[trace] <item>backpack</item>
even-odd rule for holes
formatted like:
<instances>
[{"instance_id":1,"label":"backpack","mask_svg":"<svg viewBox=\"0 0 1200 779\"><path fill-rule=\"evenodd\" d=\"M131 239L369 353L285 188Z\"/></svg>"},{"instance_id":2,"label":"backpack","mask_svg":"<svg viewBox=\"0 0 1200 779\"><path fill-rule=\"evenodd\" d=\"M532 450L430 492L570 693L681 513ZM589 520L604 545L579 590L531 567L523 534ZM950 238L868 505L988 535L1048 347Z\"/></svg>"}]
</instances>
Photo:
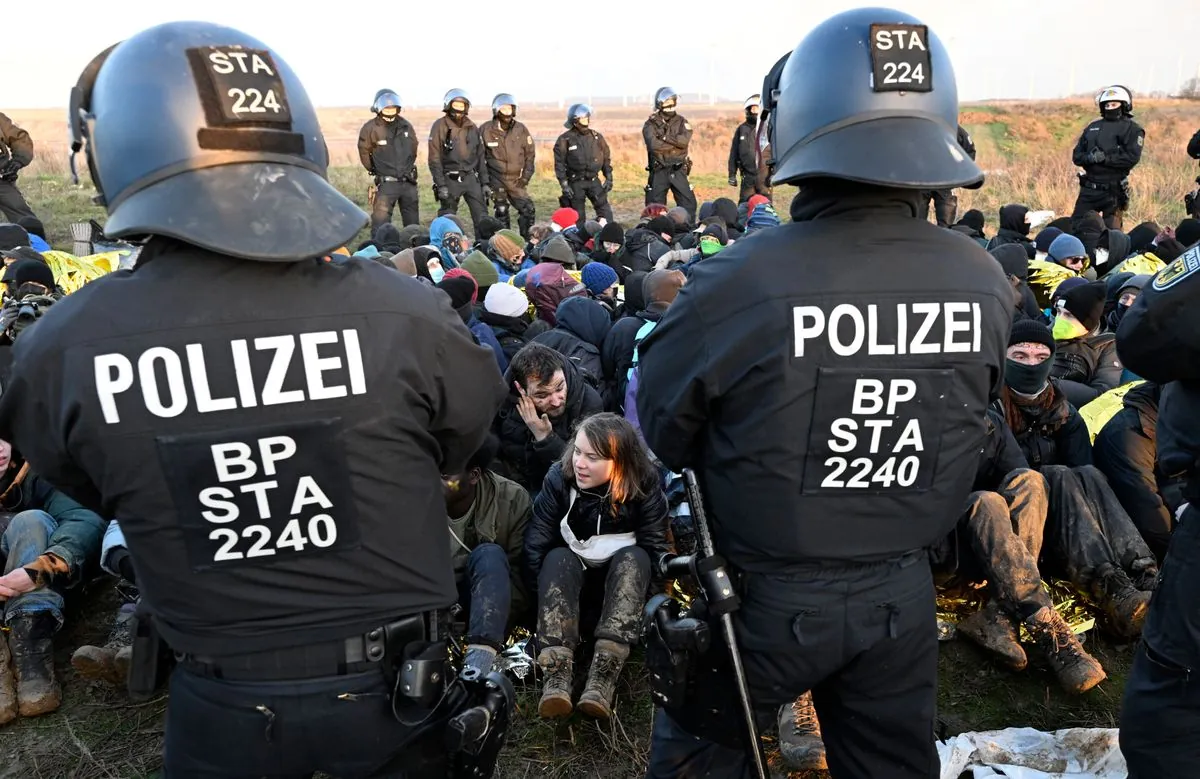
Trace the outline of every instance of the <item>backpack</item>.
<instances>
[{"instance_id":1,"label":"backpack","mask_svg":"<svg viewBox=\"0 0 1200 779\"><path fill-rule=\"evenodd\" d=\"M538 317L553 326L557 324L556 313L559 303L568 297L586 295L586 287L568 273L563 265L555 262L543 262L529 270L526 276L525 289L528 298L535 306Z\"/></svg>"},{"instance_id":2,"label":"backpack","mask_svg":"<svg viewBox=\"0 0 1200 779\"><path fill-rule=\"evenodd\" d=\"M637 410L637 393L640 382L639 345L657 325L658 321L647 321L636 333L634 343L633 362L628 375L628 381L624 401L624 416L633 425L641 438L641 430Z\"/></svg>"}]
</instances>

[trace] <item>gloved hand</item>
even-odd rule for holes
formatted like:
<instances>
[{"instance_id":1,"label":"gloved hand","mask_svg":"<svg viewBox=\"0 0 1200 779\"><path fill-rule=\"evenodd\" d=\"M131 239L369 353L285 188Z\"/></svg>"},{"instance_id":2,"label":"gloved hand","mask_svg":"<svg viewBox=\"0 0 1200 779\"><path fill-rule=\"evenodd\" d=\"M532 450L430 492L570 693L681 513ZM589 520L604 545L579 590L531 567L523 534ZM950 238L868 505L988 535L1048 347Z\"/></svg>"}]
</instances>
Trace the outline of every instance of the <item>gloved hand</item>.
<instances>
[{"instance_id":1,"label":"gloved hand","mask_svg":"<svg viewBox=\"0 0 1200 779\"><path fill-rule=\"evenodd\" d=\"M1087 161L1092 164L1099 164L1105 162L1107 157L1105 153L1102 149L1095 149L1086 156Z\"/></svg>"},{"instance_id":2,"label":"gloved hand","mask_svg":"<svg viewBox=\"0 0 1200 779\"><path fill-rule=\"evenodd\" d=\"M1 164L0 165L0 178L10 179L9 178L15 179L22 166L16 159L10 159Z\"/></svg>"},{"instance_id":3,"label":"gloved hand","mask_svg":"<svg viewBox=\"0 0 1200 779\"><path fill-rule=\"evenodd\" d=\"M737 179L736 175L731 175L728 179L728 185L731 187L737 187Z\"/></svg>"},{"instance_id":4,"label":"gloved hand","mask_svg":"<svg viewBox=\"0 0 1200 779\"><path fill-rule=\"evenodd\" d=\"M482 186L482 195L484 200L491 200L493 197L493 190L490 185L486 184Z\"/></svg>"},{"instance_id":5,"label":"gloved hand","mask_svg":"<svg viewBox=\"0 0 1200 779\"><path fill-rule=\"evenodd\" d=\"M612 192L614 185L612 178L606 178L603 185L603 191L607 193Z\"/></svg>"},{"instance_id":6,"label":"gloved hand","mask_svg":"<svg viewBox=\"0 0 1200 779\"><path fill-rule=\"evenodd\" d=\"M561 181L560 184L562 195L562 197L569 200L573 198L573 193L569 183L566 181Z\"/></svg>"},{"instance_id":7,"label":"gloved hand","mask_svg":"<svg viewBox=\"0 0 1200 779\"><path fill-rule=\"evenodd\" d=\"M450 198L450 192L448 186L441 186L436 188L435 192L437 199L441 202L447 202Z\"/></svg>"}]
</instances>

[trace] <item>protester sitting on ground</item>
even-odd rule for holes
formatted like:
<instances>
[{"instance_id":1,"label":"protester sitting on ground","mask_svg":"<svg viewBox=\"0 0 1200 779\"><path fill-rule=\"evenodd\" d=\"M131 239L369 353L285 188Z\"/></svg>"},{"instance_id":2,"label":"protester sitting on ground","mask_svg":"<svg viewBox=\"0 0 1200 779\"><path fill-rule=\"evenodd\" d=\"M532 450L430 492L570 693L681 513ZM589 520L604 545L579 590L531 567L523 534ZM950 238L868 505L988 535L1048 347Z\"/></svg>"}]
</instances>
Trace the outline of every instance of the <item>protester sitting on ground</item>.
<instances>
[{"instance_id":1,"label":"protester sitting on ground","mask_svg":"<svg viewBox=\"0 0 1200 779\"><path fill-rule=\"evenodd\" d=\"M430 228L430 244L438 249L443 269L447 271L458 266L461 258L465 257L468 245L461 226L450 216L441 216L432 221Z\"/></svg>"},{"instance_id":2,"label":"protester sitting on ground","mask_svg":"<svg viewBox=\"0 0 1200 779\"><path fill-rule=\"evenodd\" d=\"M619 284L618 274L607 263L594 261L586 264L581 272L581 280L587 290L588 297L602 306L609 315L611 321L616 321L623 314L623 309L617 297Z\"/></svg>"},{"instance_id":3,"label":"protester sitting on ground","mask_svg":"<svg viewBox=\"0 0 1200 779\"><path fill-rule=\"evenodd\" d=\"M656 270L649 274L630 274L626 288L627 302L645 300L646 306L617 321L607 335L601 350L606 372L614 378L614 391L611 405L607 410L616 411L623 409L628 384L633 365L634 350L638 339L638 333L647 323L660 321L686 281L686 277L679 271Z\"/></svg>"},{"instance_id":4,"label":"protester sitting on ground","mask_svg":"<svg viewBox=\"0 0 1200 779\"><path fill-rule=\"evenodd\" d=\"M23 216L17 220L16 224L26 231L30 247L36 251L41 252L51 251L52 249L46 238L46 232L43 223L35 216Z\"/></svg>"},{"instance_id":5,"label":"protester sitting on ground","mask_svg":"<svg viewBox=\"0 0 1200 779\"><path fill-rule=\"evenodd\" d=\"M522 270L527 270L533 267L536 263L526 255L524 242L519 233L508 229L499 230L490 240L488 255L494 265L498 275L498 282L506 282Z\"/></svg>"},{"instance_id":6,"label":"protester sitting on ground","mask_svg":"<svg viewBox=\"0 0 1200 779\"><path fill-rule=\"evenodd\" d=\"M488 674L497 655L503 648L513 616L523 616L528 600L523 579L525 531L531 515L531 502L528 492L519 485L492 472L489 468L500 444L494 436L489 436L460 473L442 475L450 536L451 555L459 592L459 603L466 611L468 622L464 667L476 668L484 675Z\"/></svg>"},{"instance_id":7,"label":"protester sitting on ground","mask_svg":"<svg viewBox=\"0 0 1200 779\"><path fill-rule=\"evenodd\" d=\"M1061 235L1065 233L1057 227L1051 226L1047 226L1040 231L1034 239L1035 253L1034 260L1039 261L1047 261L1050 247L1054 240Z\"/></svg>"},{"instance_id":8,"label":"protester sitting on ground","mask_svg":"<svg viewBox=\"0 0 1200 779\"><path fill-rule=\"evenodd\" d=\"M478 250L473 250L463 259L460 268L471 275L478 286L474 303L484 300L489 289L500 281L498 272L493 264L484 253Z\"/></svg>"},{"instance_id":9,"label":"protester sitting on ground","mask_svg":"<svg viewBox=\"0 0 1200 779\"><path fill-rule=\"evenodd\" d=\"M1015 243L1025 249L1028 259L1035 259L1035 246L1029 239L1030 225L1028 219L1030 209L1026 206L1017 204L1009 204L1002 207L999 212L999 228L997 233L988 244L986 248L990 250L1004 244Z\"/></svg>"},{"instance_id":10,"label":"protester sitting on ground","mask_svg":"<svg viewBox=\"0 0 1200 779\"><path fill-rule=\"evenodd\" d=\"M998 408L1031 467L1045 477L1049 491L1049 508L1046 537L1031 539L1032 556L1048 565L1052 574L1063 575L1083 591L1091 593L1118 635L1129 638L1139 635L1158 572L1156 560L1100 471L1093 466L1090 436L1082 418L1049 374L1054 365L1055 342L1047 326L1024 320L1013 325L1006 367L1006 385Z\"/></svg>"},{"instance_id":11,"label":"protester sitting on ground","mask_svg":"<svg viewBox=\"0 0 1200 779\"><path fill-rule=\"evenodd\" d=\"M985 218L982 212L977 209L970 209L949 229L963 234L975 241L981 246L986 247L989 239L984 233Z\"/></svg>"},{"instance_id":12,"label":"protester sitting on ground","mask_svg":"<svg viewBox=\"0 0 1200 779\"><path fill-rule=\"evenodd\" d=\"M490 327L477 319L474 306L477 298L477 286L473 277L462 268L454 268L435 287L449 296L451 305L471 332L473 338L478 344L489 347L495 355L499 369L503 372L508 366L508 359Z\"/></svg>"},{"instance_id":13,"label":"protester sitting on ground","mask_svg":"<svg viewBox=\"0 0 1200 779\"><path fill-rule=\"evenodd\" d=\"M1024 250L1018 244L1004 244L989 251L1000 264L1013 289L1013 321L1030 318L1040 322L1043 316L1036 299L1027 282L1030 262Z\"/></svg>"},{"instance_id":14,"label":"protester sitting on ground","mask_svg":"<svg viewBox=\"0 0 1200 779\"><path fill-rule=\"evenodd\" d=\"M629 422L614 414L606 413L588 417L578 426L573 441L547 473L526 534L525 549L531 585L536 584L538 595L538 663L545 680L538 713L545 718L566 717L573 709L574 654L581 641L580 624L584 604L603 591L601 612L595 631L595 653L578 709L589 717L610 717L617 678L641 631L642 613L652 578L652 567L668 550L666 535L668 507L657 470L653 467Z\"/></svg>"},{"instance_id":15,"label":"protester sitting on ground","mask_svg":"<svg viewBox=\"0 0 1200 779\"><path fill-rule=\"evenodd\" d=\"M0 440L0 511L15 513L0 539L0 553L5 563L0 580L0 614L6 633L0 637L0 725L20 717L38 716L56 710L61 703L61 690L54 671L53 638L64 622L62 589L79 584L89 562L99 558L106 521L83 507L31 472L9 443Z\"/></svg>"},{"instance_id":16,"label":"protester sitting on ground","mask_svg":"<svg viewBox=\"0 0 1200 779\"><path fill-rule=\"evenodd\" d=\"M1111 332L1102 332L1102 317L1106 294L1104 282L1091 282L1073 288L1063 296L1061 305L1055 311L1053 334L1057 343L1051 375L1072 406L1078 409L1121 383L1124 370L1116 350L1115 335Z\"/></svg>"},{"instance_id":17,"label":"protester sitting on ground","mask_svg":"<svg viewBox=\"0 0 1200 779\"><path fill-rule=\"evenodd\" d=\"M512 285L502 283L493 285L488 291L482 310L478 312L479 320L489 327L507 359L511 361L518 351L540 334L549 330L551 325L542 320L533 318L529 310L529 302L523 290Z\"/></svg>"},{"instance_id":18,"label":"protester sitting on ground","mask_svg":"<svg viewBox=\"0 0 1200 779\"><path fill-rule=\"evenodd\" d=\"M584 380L600 394L602 401L611 395L612 387L611 377L605 373L601 355L601 348L612 325L610 314L601 303L586 297L568 297L560 303L556 313L557 324L554 328L537 336L534 342L550 347L570 361Z\"/></svg>"},{"instance_id":19,"label":"protester sitting on ground","mask_svg":"<svg viewBox=\"0 0 1200 779\"><path fill-rule=\"evenodd\" d=\"M500 451L495 471L520 484L532 493L541 489L546 473L568 447L572 430L582 419L602 411L601 397L580 375L570 361L549 347L531 342L514 356L504 377L511 392L496 417L493 429L500 440Z\"/></svg>"}]
</instances>

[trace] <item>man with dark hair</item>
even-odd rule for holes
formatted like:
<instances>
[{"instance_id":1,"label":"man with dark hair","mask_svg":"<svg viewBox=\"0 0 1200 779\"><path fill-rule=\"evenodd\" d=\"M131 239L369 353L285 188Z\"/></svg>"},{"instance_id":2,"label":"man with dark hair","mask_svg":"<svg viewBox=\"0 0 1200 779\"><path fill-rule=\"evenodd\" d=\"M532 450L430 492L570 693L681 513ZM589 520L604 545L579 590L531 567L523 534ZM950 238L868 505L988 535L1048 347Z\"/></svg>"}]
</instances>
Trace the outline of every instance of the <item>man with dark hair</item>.
<instances>
[{"instance_id":1,"label":"man with dark hair","mask_svg":"<svg viewBox=\"0 0 1200 779\"><path fill-rule=\"evenodd\" d=\"M522 348L513 358L505 378L510 390L508 398L496 419L493 429L500 438L499 458L507 476L533 492L539 491L547 471L561 455L577 421L603 410L601 397L582 377L571 362L554 350L540 344L532 343Z\"/></svg>"},{"instance_id":2,"label":"man with dark hair","mask_svg":"<svg viewBox=\"0 0 1200 779\"><path fill-rule=\"evenodd\" d=\"M469 618L464 666L477 668L484 676L489 672L498 651L502 649L511 613L521 614L527 602L521 576L525 528L531 516L531 502L528 492L519 485L492 472L489 468L498 451L499 441L490 434L482 446L470 459L461 473L443 475L451 551L459 592L459 603L465 607Z\"/></svg>"}]
</instances>

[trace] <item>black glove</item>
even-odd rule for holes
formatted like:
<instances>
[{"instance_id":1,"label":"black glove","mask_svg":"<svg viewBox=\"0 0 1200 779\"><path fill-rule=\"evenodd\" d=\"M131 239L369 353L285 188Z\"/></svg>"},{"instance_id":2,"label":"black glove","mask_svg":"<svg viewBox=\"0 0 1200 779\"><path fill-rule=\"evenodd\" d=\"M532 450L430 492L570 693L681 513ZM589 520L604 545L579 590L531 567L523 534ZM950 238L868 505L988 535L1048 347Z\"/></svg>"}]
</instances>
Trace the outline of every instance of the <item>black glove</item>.
<instances>
[{"instance_id":1,"label":"black glove","mask_svg":"<svg viewBox=\"0 0 1200 779\"><path fill-rule=\"evenodd\" d=\"M736 175L730 175L728 181L728 185L731 187L737 187L737 179Z\"/></svg>"},{"instance_id":2,"label":"black glove","mask_svg":"<svg viewBox=\"0 0 1200 779\"><path fill-rule=\"evenodd\" d=\"M21 163L14 159L10 159L0 165L0 177L9 180L14 180L22 167Z\"/></svg>"},{"instance_id":3,"label":"black glove","mask_svg":"<svg viewBox=\"0 0 1200 779\"><path fill-rule=\"evenodd\" d=\"M487 184L482 185L482 195L484 200L491 200L493 196L493 189Z\"/></svg>"},{"instance_id":4,"label":"black glove","mask_svg":"<svg viewBox=\"0 0 1200 779\"><path fill-rule=\"evenodd\" d=\"M612 191L614 186L613 181L611 177L607 177L604 182L603 187L603 191L608 193Z\"/></svg>"},{"instance_id":5,"label":"black glove","mask_svg":"<svg viewBox=\"0 0 1200 779\"><path fill-rule=\"evenodd\" d=\"M572 189L568 181L561 181L560 184L562 195L562 197L568 200L573 199L573 194Z\"/></svg>"},{"instance_id":6,"label":"black glove","mask_svg":"<svg viewBox=\"0 0 1200 779\"><path fill-rule=\"evenodd\" d=\"M1095 149L1088 154L1086 158L1089 163L1094 164L1099 164L1105 162L1107 158L1106 153L1101 149Z\"/></svg>"},{"instance_id":7,"label":"black glove","mask_svg":"<svg viewBox=\"0 0 1200 779\"><path fill-rule=\"evenodd\" d=\"M121 577L132 584L136 584L136 577L132 563L132 559L130 554L126 548L122 547L112 551L110 559L110 566L118 571Z\"/></svg>"},{"instance_id":8,"label":"black glove","mask_svg":"<svg viewBox=\"0 0 1200 779\"><path fill-rule=\"evenodd\" d=\"M447 202L450 198L450 192L448 186L440 186L435 189L436 198L441 202Z\"/></svg>"}]
</instances>

